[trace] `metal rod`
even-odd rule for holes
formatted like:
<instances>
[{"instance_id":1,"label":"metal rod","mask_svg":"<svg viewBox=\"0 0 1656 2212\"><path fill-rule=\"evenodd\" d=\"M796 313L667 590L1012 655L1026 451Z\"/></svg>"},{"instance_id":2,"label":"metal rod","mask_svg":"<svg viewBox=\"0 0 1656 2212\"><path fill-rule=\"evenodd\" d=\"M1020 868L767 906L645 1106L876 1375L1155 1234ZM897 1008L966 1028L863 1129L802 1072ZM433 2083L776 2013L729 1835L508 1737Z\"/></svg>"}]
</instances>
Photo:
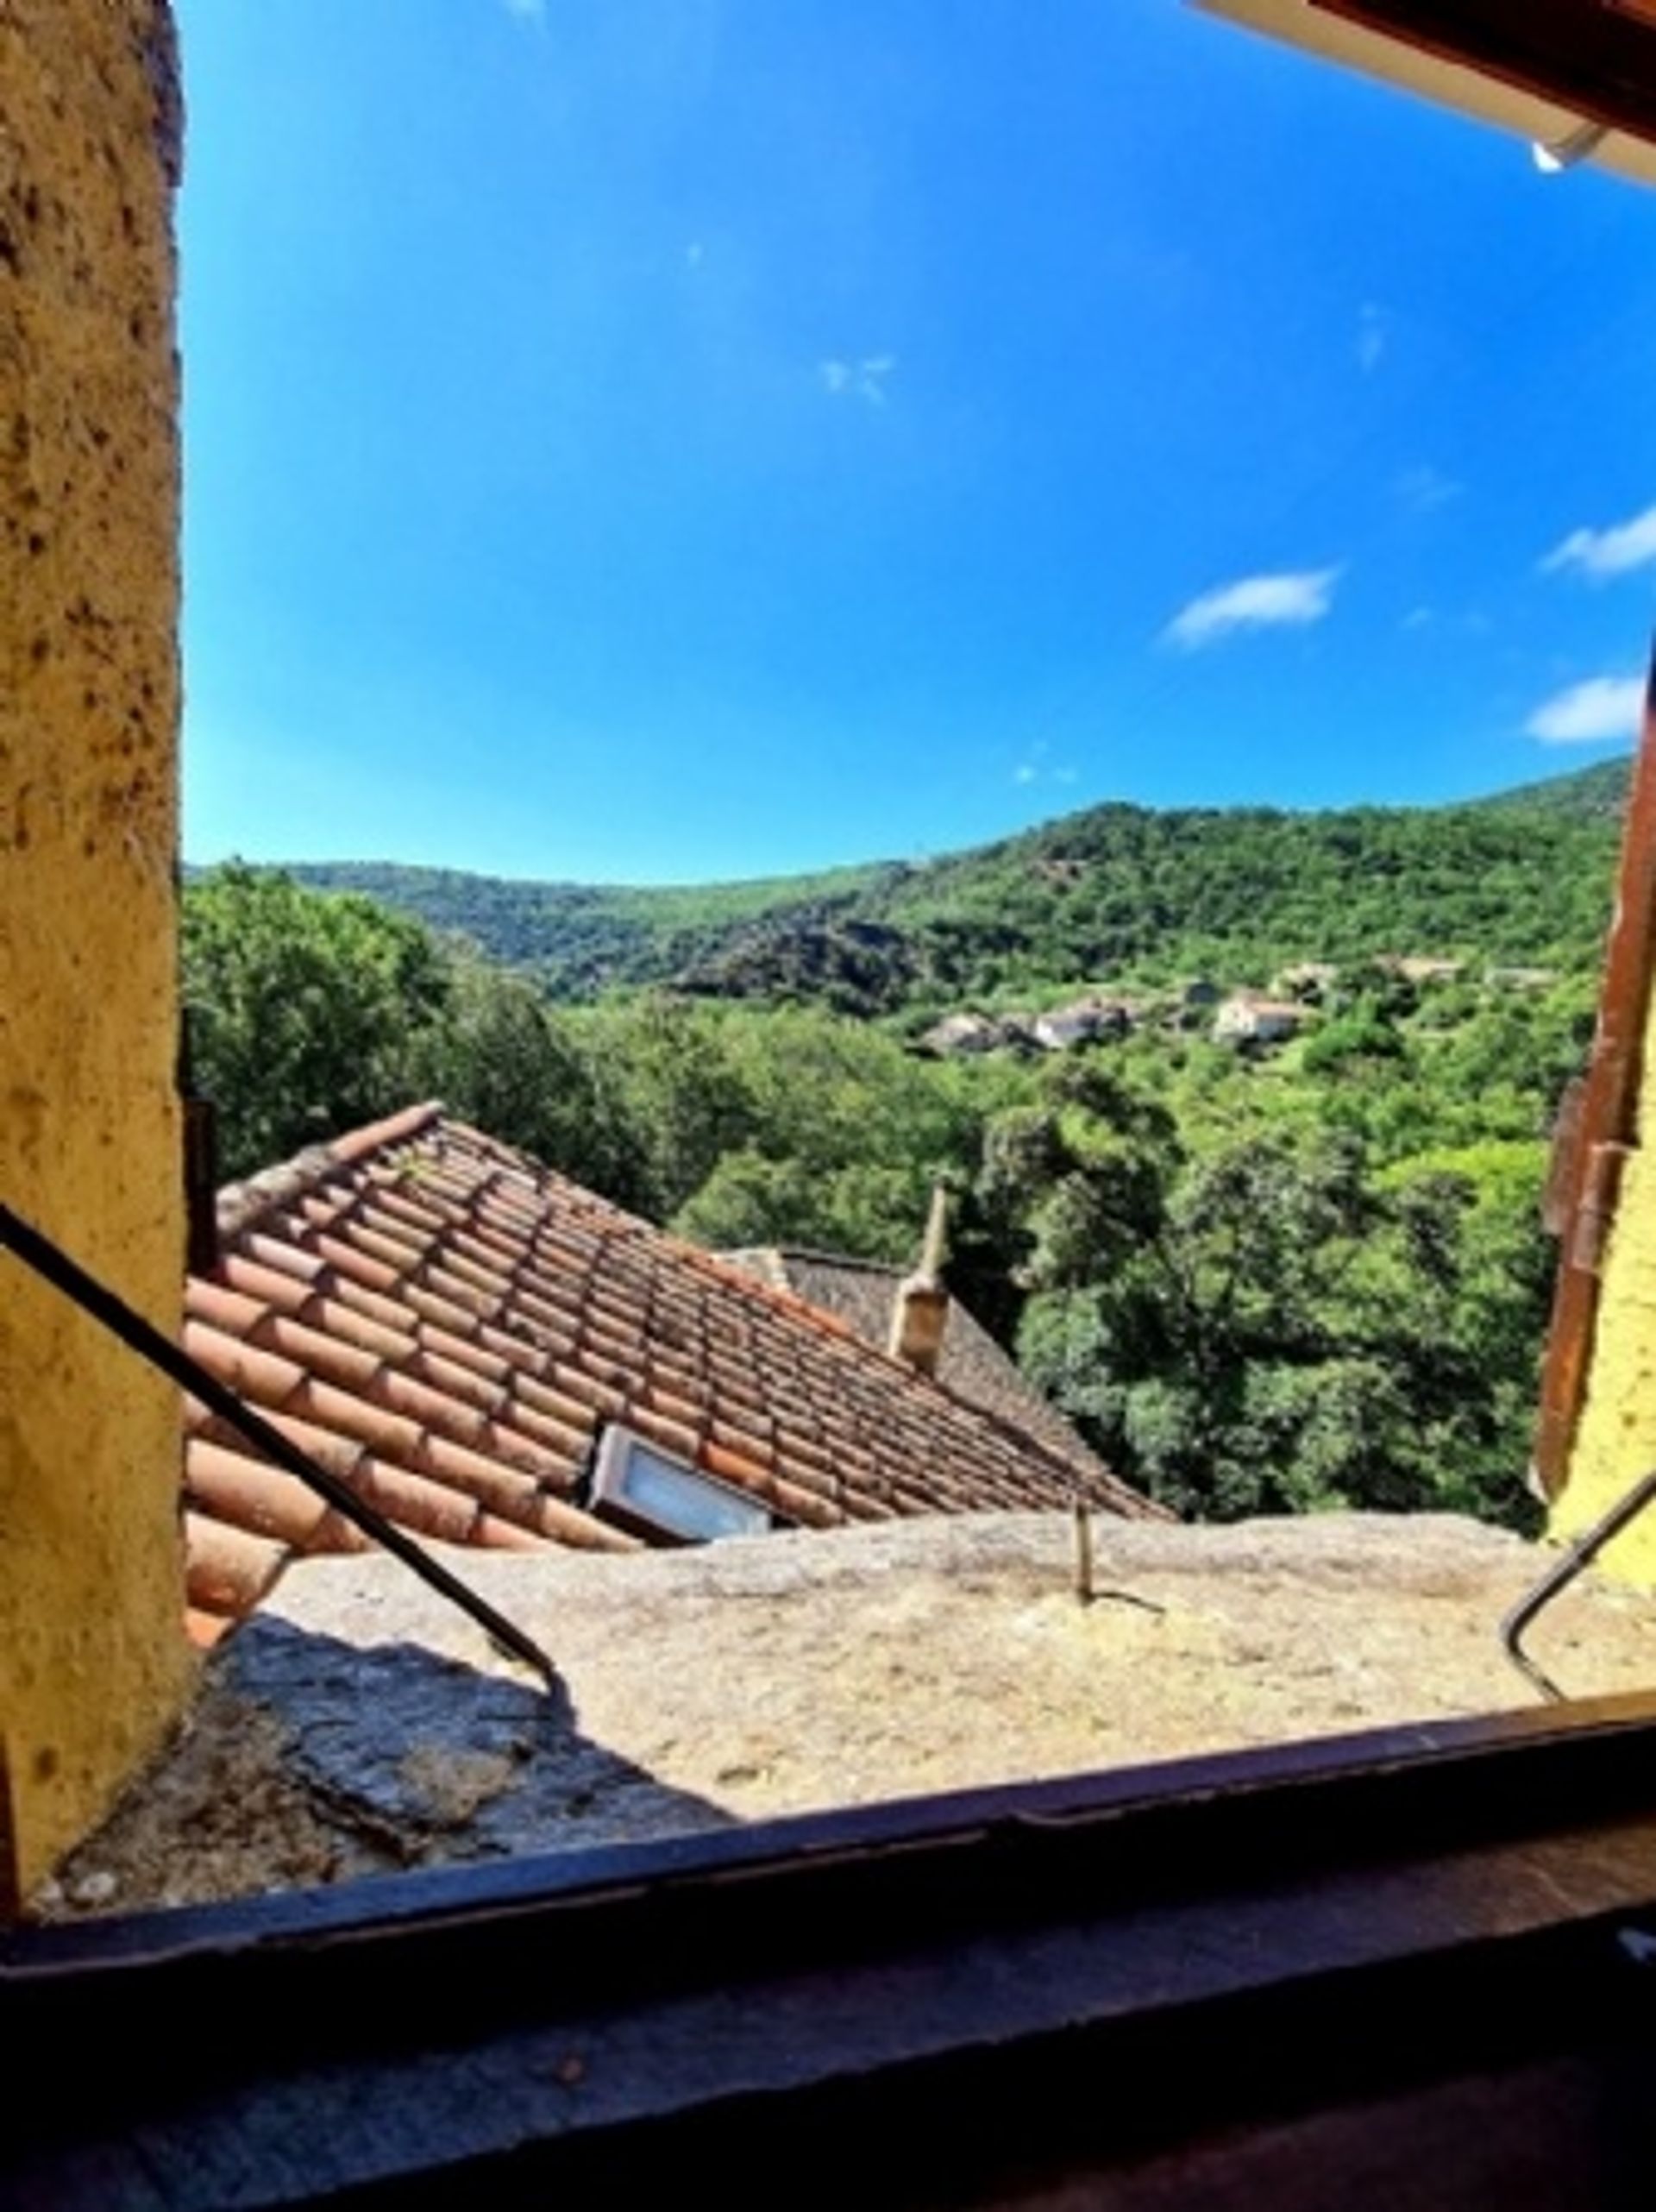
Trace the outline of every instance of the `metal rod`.
<instances>
[{"instance_id":1,"label":"metal rod","mask_svg":"<svg viewBox=\"0 0 1656 2212\"><path fill-rule=\"evenodd\" d=\"M133 1350L242 1435L270 1460L323 1498L333 1508L473 1619L503 1650L529 1665L554 1693L562 1687L555 1664L536 1643L377 1510L360 1499L346 1482L318 1465L179 1347L41 1233L0 1201L0 1244Z\"/></svg>"},{"instance_id":2,"label":"metal rod","mask_svg":"<svg viewBox=\"0 0 1656 2212\"><path fill-rule=\"evenodd\" d=\"M1075 1585L1076 1597L1082 1606L1091 1606L1094 1597L1094 1562L1091 1523L1088 1503L1082 1495L1078 1494L1073 1499L1072 1508L1075 1543Z\"/></svg>"},{"instance_id":3,"label":"metal rod","mask_svg":"<svg viewBox=\"0 0 1656 2212\"><path fill-rule=\"evenodd\" d=\"M1521 1647L1522 1633L1552 1600L1581 1574L1603 1549L1656 1500L1656 1468L1635 1483L1602 1518L1572 1543L1559 1562L1505 1615L1501 1624L1502 1642L1509 1657L1546 1699L1563 1702L1567 1695Z\"/></svg>"}]
</instances>

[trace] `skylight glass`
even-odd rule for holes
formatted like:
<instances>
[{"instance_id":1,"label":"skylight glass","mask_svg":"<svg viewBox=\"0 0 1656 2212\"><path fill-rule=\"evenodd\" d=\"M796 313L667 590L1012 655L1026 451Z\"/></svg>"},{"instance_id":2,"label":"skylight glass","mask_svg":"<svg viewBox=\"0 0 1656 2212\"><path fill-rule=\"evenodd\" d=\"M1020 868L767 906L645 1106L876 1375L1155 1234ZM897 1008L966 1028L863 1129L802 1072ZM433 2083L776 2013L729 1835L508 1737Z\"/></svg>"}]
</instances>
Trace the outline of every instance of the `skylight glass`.
<instances>
[{"instance_id":1,"label":"skylight glass","mask_svg":"<svg viewBox=\"0 0 1656 2212\"><path fill-rule=\"evenodd\" d=\"M652 1448L631 1432L612 1425L605 1434L594 1479L593 1505L651 1533L662 1533L685 1542L699 1543L729 1536L763 1534L774 1524L766 1507Z\"/></svg>"}]
</instances>

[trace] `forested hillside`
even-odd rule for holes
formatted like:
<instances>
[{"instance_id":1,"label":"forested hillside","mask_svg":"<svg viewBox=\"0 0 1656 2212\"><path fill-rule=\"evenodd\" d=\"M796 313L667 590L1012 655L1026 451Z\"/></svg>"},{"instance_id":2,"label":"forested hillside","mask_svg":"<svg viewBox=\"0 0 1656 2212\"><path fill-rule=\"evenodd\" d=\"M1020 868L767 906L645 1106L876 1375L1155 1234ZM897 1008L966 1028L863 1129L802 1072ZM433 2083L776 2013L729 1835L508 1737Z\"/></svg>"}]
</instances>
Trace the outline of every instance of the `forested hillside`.
<instances>
[{"instance_id":1,"label":"forested hillside","mask_svg":"<svg viewBox=\"0 0 1656 2212\"><path fill-rule=\"evenodd\" d=\"M1296 814L1264 809L1157 810L1113 804L1073 815L988 846L914 865L895 862L816 876L707 887L652 889L536 883L370 864L298 865L290 872L314 888L361 891L441 931L461 933L491 959L530 971L555 999L584 1002L617 986L668 983L708 996L823 1003L849 1013L936 1012L963 997L996 997L1101 977L1152 982L1215 971L1227 982L1263 983L1284 962L1416 952L1567 967L1595 957L1628 770L1622 760L1463 807Z\"/></svg>"},{"instance_id":2,"label":"forested hillside","mask_svg":"<svg viewBox=\"0 0 1656 2212\"><path fill-rule=\"evenodd\" d=\"M715 1246L791 1242L900 1262L912 1256L935 1178L956 1192L952 1281L1120 1471L1182 1511L1208 1518L1338 1505L1458 1508L1519 1524L1532 1511L1522 1485L1552 1257L1538 1208L1556 1101L1588 1044L1626 767L1617 764L1466 808L1308 815L1097 810L929 867L686 892L592 891L394 871L345 871L386 899L308 890L283 875L231 867L189 885L183 949L197 1078L219 1106L226 1172L239 1174L420 1096L443 1095L455 1109L618 1201ZM938 1012L1108 990L1132 1010L1091 1041L1043 1053L1030 1027L1002 1023L999 1049L928 1058L915 1041ZM1297 998L1269 1044L1234 1036L1174 980L1201 972L1222 992L1271 980ZM457 936L391 909L406 894Z\"/></svg>"}]
</instances>

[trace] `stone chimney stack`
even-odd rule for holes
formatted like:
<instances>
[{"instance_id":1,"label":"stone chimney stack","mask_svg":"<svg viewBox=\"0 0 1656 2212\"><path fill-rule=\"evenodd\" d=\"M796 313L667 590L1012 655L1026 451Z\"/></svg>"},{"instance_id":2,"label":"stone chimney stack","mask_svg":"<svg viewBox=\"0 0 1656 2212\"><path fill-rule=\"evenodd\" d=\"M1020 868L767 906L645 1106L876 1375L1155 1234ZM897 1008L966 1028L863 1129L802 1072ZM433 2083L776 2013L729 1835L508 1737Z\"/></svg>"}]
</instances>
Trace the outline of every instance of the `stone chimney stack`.
<instances>
[{"instance_id":1,"label":"stone chimney stack","mask_svg":"<svg viewBox=\"0 0 1656 2212\"><path fill-rule=\"evenodd\" d=\"M924 1245L918 1270L902 1281L894 1299L888 1346L888 1353L922 1374L935 1375L948 1318L949 1296L941 1279L947 1222L948 1192L941 1184L934 1187Z\"/></svg>"}]
</instances>

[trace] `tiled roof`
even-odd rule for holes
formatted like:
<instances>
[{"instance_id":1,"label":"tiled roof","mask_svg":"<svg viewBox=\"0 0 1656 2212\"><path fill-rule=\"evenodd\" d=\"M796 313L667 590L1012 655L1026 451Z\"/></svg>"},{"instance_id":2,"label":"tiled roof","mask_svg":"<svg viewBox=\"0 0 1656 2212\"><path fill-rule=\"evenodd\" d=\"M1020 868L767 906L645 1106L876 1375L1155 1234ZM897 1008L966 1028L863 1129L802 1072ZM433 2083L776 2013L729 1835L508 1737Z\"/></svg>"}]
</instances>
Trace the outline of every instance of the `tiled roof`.
<instances>
[{"instance_id":1,"label":"tiled roof","mask_svg":"<svg viewBox=\"0 0 1656 2212\"><path fill-rule=\"evenodd\" d=\"M833 1315L630 1216L430 1105L414 1108L222 1194L219 1266L188 1284L185 1347L198 1361L358 1493L415 1535L493 1549L633 1549L637 1541L586 1511L581 1500L593 1447L605 1423L619 1419L649 1443L762 1500L781 1520L817 1528L903 1514L1067 1505L1076 1491L1077 1466L1018 1425L888 1358ZM357 1549L367 1541L298 1482L259 1460L232 1430L192 1402L186 1409L185 1490L191 1625L203 1641L253 1607L296 1554ZM1096 1505L1126 1516L1160 1518L1158 1510L1101 1470L1082 1481Z\"/></svg>"},{"instance_id":2,"label":"tiled roof","mask_svg":"<svg viewBox=\"0 0 1656 2212\"><path fill-rule=\"evenodd\" d=\"M957 1297L951 1298L938 1366L938 1379L956 1395L1022 1431L1096 1484L1108 1487L1115 1480L1061 1413L1039 1396L1004 1350ZM792 1291L814 1306L849 1323L866 1342L883 1350L902 1273L894 1268L847 1257L795 1247L764 1247L734 1252L727 1256L781 1288Z\"/></svg>"}]
</instances>

